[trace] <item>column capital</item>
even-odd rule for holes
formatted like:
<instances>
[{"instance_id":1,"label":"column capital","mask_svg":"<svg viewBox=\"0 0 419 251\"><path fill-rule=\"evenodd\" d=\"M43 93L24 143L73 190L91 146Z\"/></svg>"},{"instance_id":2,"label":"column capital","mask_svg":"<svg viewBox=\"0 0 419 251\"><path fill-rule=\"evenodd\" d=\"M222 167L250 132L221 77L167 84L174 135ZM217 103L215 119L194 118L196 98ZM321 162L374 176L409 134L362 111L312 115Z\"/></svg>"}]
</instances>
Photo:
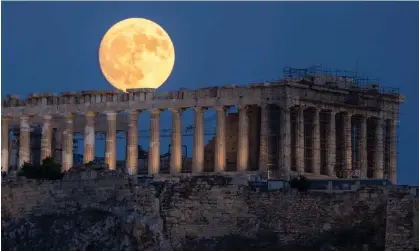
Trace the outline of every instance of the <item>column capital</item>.
<instances>
[{"instance_id":1,"label":"column capital","mask_svg":"<svg viewBox=\"0 0 419 251\"><path fill-rule=\"evenodd\" d=\"M50 122L52 120L52 116L50 115L47 115L43 116L44 121L46 121Z\"/></svg>"},{"instance_id":2,"label":"column capital","mask_svg":"<svg viewBox=\"0 0 419 251\"><path fill-rule=\"evenodd\" d=\"M72 113L67 113L62 116L67 120L71 120L71 122L74 116Z\"/></svg>"},{"instance_id":3,"label":"column capital","mask_svg":"<svg viewBox=\"0 0 419 251\"><path fill-rule=\"evenodd\" d=\"M215 106L215 110L218 112L225 112L226 111L226 107L224 106Z\"/></svg>"},{"instance_id":4,"label":"column capital","mask_svg":"<svg viewBox=\"0 0 419 251\"><path fill-rule=\"evenodd\" d=\"M131 110L126 110L125 112L130 115L131 114L137 114L141 113L141 110L133 109Z\"/></svg>"},{"instance_id":5,"label":"column capital","mask_svg":"<svg viewBox=\"0 0 419 251\"><path fill-rule=\"evenodd\" d=\"M268 106L270 105L266 103L263 103L256 105L261 108L261 109L266 108L270 107Z\"/></svg>"},{"instance_id":6,"label":"column capital","mask_svg":"<svg viewBox=\"0 0 419 251\"><path fill-rule=\"evenodd\" d=\"M30 118L30 116L28 115L22 115L21 117L20 115L20 120L29 120Z\"/></svg>"},{"instance_id":7,"label":"column capital","mask_svg":"<svg viewBox=\"0 0 419 251\"><path fill-rule=\"evenodd\" d=\"M238 110L247 110L249 107L249 105L238 105L236 106Z\"/></svg>"},{"instance_id":8,"label":"column capital","mask_svg":"<svg viewBox=\"0 0 419 251\"><path fill-rule=\"evenodd\" d=\"M192 107L192 108L195 112L199 112L207 110L207 108L205 107Z\"/></svg>"},{"instance_id":9,"label":"column capital","mask_svg":"<svg viewBox=\"0 0 419 251\"><path fill-rule=\"evenodd\" d=\"M169 108L167 109L173 113L181 113L186 109L182 108Z\"/></svg>"},{"instance_id":10,"label":"column capital","mask_svg":"<svg viewBox=\"0 0 419 251\"><path fill-rule=\"evenodd\" d=\"M161 113L161 109L156 108L152 108L148 110L150 113L150 114L155 115L159 115Z\"/></svg>"},{"instance_id":11,"label":"column capital","mask_svg":"<svg viewBox=\"0 0 419 251\"><path fill-rule=\"evenodd\" d=\"M115 120L117 116L117 112L113 111L109 111L105 112L107 119L108 120Z\"/></svg>"},{"instance_id":12,"label":"column capital","mask_svg":"<svg viewBox=\"0 0 419 251\"><path fill-rule=\"evenodd\" d=\"M321 107L317 107L313 106L314 107L310 107L316 112L314 113L319 114L322 110L322 108Z\"/></svg>"},{"instance_id":13,"label":"column capital","mask_svg":"<svg viewBox=\"0 0 419 251\"><path fill-rule=\"evenodd\" d=\"M1 119L4 120L10 120L13 118L10 116L2 116Z\"/></svg>"},{"instance_id":14,"label":"column capital","mask_svg":"<svg viewBox=\"0 0 419 251\"><path fill-rule=\"evenodd\" d=\"M329 111L330 115L337 115L335 114L339 113L339 111L332 109L330 110Z\"/></svg>"},{"instance_id":15,"label":"column capital","mask_svg":"<svg viewBox=\"0 0 419 251\"><path fill-rule=\"evenodd\" d=\"M87 117L95 117L96 115L96 113L91 111L89 111L85 113L84 116Z\"/></svg>"},{"instance_id":16,"label":"column capital","mask_svg":"<svg viewBox=\"0 0 419 251\"><path fill-rule=\"evenodd\" d=\"M301 103L297 105L296 104L297 109L302 110L304 110L309 107L307 104Z\"/></svg>"}]
</instances>

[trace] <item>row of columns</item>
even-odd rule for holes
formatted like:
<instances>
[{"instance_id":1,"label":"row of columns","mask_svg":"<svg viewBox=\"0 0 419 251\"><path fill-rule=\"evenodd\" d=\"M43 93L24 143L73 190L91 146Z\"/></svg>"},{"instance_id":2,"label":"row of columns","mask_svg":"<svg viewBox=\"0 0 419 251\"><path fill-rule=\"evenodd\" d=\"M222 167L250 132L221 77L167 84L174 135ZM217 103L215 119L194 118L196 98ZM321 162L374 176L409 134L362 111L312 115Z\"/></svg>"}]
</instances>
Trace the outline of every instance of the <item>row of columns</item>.
<instances>
[{"instance_id":1,"label":"row of columns","mask_svg":"<svg viewBox=\"0 0 419 251\"><path fill-rule=\"evenodd\" d=\"M305 138L304 127L305 123L304 114L304 107L297 107L296 124L296 140L295 146L297 172L303 174L305 165ZM375 144L374 167L373 178L383 178L384 174L384 145L383 130L385 121L381 118L377 118L375 133ZM326 137L327 157L327 176L336 176L335 172L336 158L336 111L330 111L330 120L328 126L328 133ZM282 149L282 155L280 159L284 162L281 166L288 169L291 166L289 158L290 154L289 152L291 144L290 139L291 135L290 130L290 113L289 109L281 109L281 125L282 129L280 138ZM321 164L320 159L321 150L320 127L320 109L315 109L313 116L313 143L312 147L313 173L316 175L320 175ZM360 134L358 138L358 160L361 178L367 178L368 161L367 158L367 117L362 117L360 121ZM352 143L352 114L348 113L342 113L343 122L344 148L343 153L344 169L348 170L352 170ZM269 108L266 106L262 106L261 113L261 120L260 153L259 166L262 172L267 165L268 143ZM396 127L393 120L388 125L390 154L389 159L390 170L389 177L394 183L396 178L396 159L397 155L396 146Z\"/></svg>"},{"instance_id":2,"label":"row of columns","mask_svg":"<svg viewBox=\"0 0 419 251\"><path fill-rule=\"evenodd\" d=\"M193 143L192 172L204 172L204 114L205 108L197 107L194 109L194 123L195 127ZM149 146L148 171L150 175L158 173L160 169L160 109L151 109L150 129L151 133ZM237 160L237 171L248 171L249 146L247 106L238 106L239 118ZM181 172L182 162L182 109L171 109L172 115L172 140L170 168L171 173ZM138 163L138 119L139 111L128 111L128 118L127 159L126 166L130 174L136 174ZM216 107L217 119L214 172L223 172L226 168L226 142L225 127L226 107ZM281 108L281 131L280 144L282 149L279 164L282 169L289 172L291 165L291 114L289 108ZM259 172L266 173L268 166L268 149L269 109L268 105L261 105L261 120L259 162ZM116 168L116 112L107 112L108 131L106 135L106 146L105 161L111 170ZM63 136L62 168L67 171L73 164L73 116L69 115L65 117ZM84 164L94 160L95 138L95 113L87 112L85 116L86 121L84 135ZM334 171L336 160L336 130L335 111L331 111L327 142L327 171L329 176L335 176ZM304 155L305 151L304 138L304 117L303 108L299 107L296 126L296 152L297 172L304 173ZM29 161L30 122L28 116L22 116L20 122L20 132L19 165ZM314 112L313 155L313 174L320 174L320 110L318 109ZM352 169L351 114L344 114L344 165L347 170ZM42 159L52 155L52 116L45 116L42 129L41 152ZM366 177L367 167L367 132L366 117L361 122L361 134L358 141L360 149L359 160L361 177ZM8 126L7 118L3 118L2 135L2 168L8 168ZM391 174L395 177L396 159L396 127L392 124L390 130L390 150L391 154L390 159ZM383 178L383 151L376 151L374 178ZM379 119L377 124L376 133L377 149L383 149L383 120Z\"/></svg>"}]
</instances>

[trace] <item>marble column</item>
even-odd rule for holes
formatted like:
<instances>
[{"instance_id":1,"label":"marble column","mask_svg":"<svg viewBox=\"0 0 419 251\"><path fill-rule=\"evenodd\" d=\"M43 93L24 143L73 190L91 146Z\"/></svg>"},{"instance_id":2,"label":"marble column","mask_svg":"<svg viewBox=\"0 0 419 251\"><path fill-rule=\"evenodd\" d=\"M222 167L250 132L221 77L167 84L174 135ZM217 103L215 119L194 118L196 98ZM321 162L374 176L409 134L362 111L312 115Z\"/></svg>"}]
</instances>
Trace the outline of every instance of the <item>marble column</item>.
<instances>
[{"instance_id":1,"label":"marble column","mask_svg":"<svg viewBox=\"0 0 419 251\"><path fill-rule=\"evenodd\" d=\"M313 130L312 155L313 153L312 158L313 164L312 162L313 170L313 174L316 175L320 175L321 167L321 157L320 126L320 112L321 110L316 108L314 111L313 118Z\"/></svg>"},{"instance_id":2,"label":"marble column","mask_svg":"<svg viewBox=\"0 0 419 251\"><path fill-rule=\"evenodd\" d=\"M383 138L383 119L381 118L377 118L376 122L375 135L375 147L374 166L374 170L373 175L375 179L382 179L383 177L383 155L384 151Z\"/></svg>"},{"instance_id":3,"label":"marble column","mask_svg":"<svg viewBox=\"0 0 419 251\"><path fill-rule=\"evenodd\" d=\"M8 152L9 146L9 118L7 117L2 117L2 123L1 128L2 126L1 143L1 171L7 172L9 167L9 162L8 164L9 156L9 150Z\"/></svg>"},{"instance_id":4,"label":"marble column","mask_svg":"<svg viewBox=\"0 0 419 251\"><path fill-rule=\"evenodd\" d=\"M269 105L267 104L262 104L260 107L260 136L259 157L259 173L263 175L267 174L268 168L268 147L269 119Z\"/></svg>"},{"instance_id":5,"label":"marble column","mask_svg":"<svg viewBox=\"0 0 419 251\"><path fill-rule=\"evenodd\" d=\"M283 172L285 177L284 178L288 180L290 178L291 164L291 115L290 108L288 107L281 107L281 113L280 117L281 121L280 128L281 126L281 150L282 154L281 159L281 164L282 164L281 168Z\"/></svg>"},{"instance_id":6,"label":"marble column","mask_svg":"<svg viewBox=\"0 0 419 251\"><path fill-rule=\"evenodd\" d=\"M128 111L128 125L127 146L127 159L126 157L127 162L126 167L127 165L127 170L130 175L136 175L138 171L138 118L139 112L136 110L130 110L132 111Z\"/></svg>"},{"instance_id":7,"label":"marble column","mask_svg":"<svg viewBox=\"0 0 419 251\"><path fill-rule=\"evenodd\" d=\"M249 147L248 123L248 116L247 112L248 106L240 106L238 107L239 115L239 121L238 136L237 157L237 171L248 171Z\"/></svg>"},{"instance_id":8,"label":"marble column","mask_svg":"<svg viewBox=\"0 0 419 251\"><path fill-rule=\"evenodd\" d=\"M116 170L116 121L117 113L115 112L106 112L108 127L108 129L106 135L106 145L105 162L109 167L110 170Z\"/></svg>"},{"instance_id":9,"label":"marble column","mask_svg":"<svg viewBox=\"0 0 419 251\"><path fill-rule=\"evenodd\" d=\"M344 136L343 134L345 144L344 153L344 161L345 177L349 177L348 178L352 177L352 125L351 116L353 116L349 113L345 113L343 114L344 132Z\"/></svg>"},{"instance_id":10,"label":"marble column","mask_svg":"<svg viewBox=\"0 0 419 251\"><path fill-rule=\"evenodd\" d=\"M297 119L296 123L297 127L296 134L296 158L297 172L300 174L304 174L305 170L305 137L304 128L305 124L304 115L304 107L302 106L301 105L298 109Z\"/></svg>"},{"instance_id":11,"label":"marble column","mask_svg":"<svg viewBox=\"0 0 419 251\"><path fill-rule=\"evenodd\" d=\"M172 134L171 145L170 168L170 173L173 174L180 173L182 170L182 110L180 109L172 109Z\"/></svg>"},{"instance_id":12,"label":"marble column","mask_svg":"<svg viewBox=\"0 0 419 251\"><path fill-rule=\"evenodd\" d=\"M21 168L24 163L29 163L30 161L30 127L29 116L22 116L20 119L20 128L19 149L19 168L20 166Z\"/></svg>"},{"instance_id":13,"label":"marble column","mask_svg":"<svg viewBox=\"0 0 419 251\"><path fill-rule=\"evenodd\" d=\"M393 184L397 184L397 130L396 121L393 120L389 120L387 124L388 129L389 145L389 169L390 167L389 179Z\"/></svg>"},{"instance_id":14,"label":"marble column","mask_svg":"<svg viewBox=\"0 0 419 251\"><path fill-rule=\"evenodd\" d=\"M44 123L42 127L41 150L41 164L44 159L48 157L52 157L52 116L47 115L49 116L44 116Z\"/></svg>"},{"instance_id":15,"label":"marble column","mask_svg":"<svg viewBox=\"0 0 419 251\"><path fill-rule=\"evenodd\" d=\"M148 174L150 175L159 174L160 170L160 110L158 109L154 109L150 110L150 114L151 112L150 128L151 132L150 132L148 160Z\"/></svg>"},{"instance_id":16,"label":"marble column","mask_svg":"<svg viewBox=\"0 0 419 251\"><path fill-rule=\"evenodd\" d=\"M92 161L94 161L95 155L95 118L96 114L93 112L86 112L85 115L85 119L84 140L84 152L83 161L84 163L88 163Z\"/></svg>"},{"instance_id":17,"label":"marble column","mask_svg":"<svg viewBox=\"0 0 419 251\"><path fill-rule=\"evenodd\" d=\"M63 132L63 140L62 159L62 170L64 171L68 171L73 165L73 114L69 114L65 116L65 126Z\"/></svg>"},{"instance_id":18,"label":"marble column","mask_svg":"<svg viewBox=\"0 0 419 251\"><path fill-rule=\"evenodd\" d=\"M358 163L360 171L360 178L362 179L366 179L367 177L368 166L367 153L367 136L368 138L367 131L367 118L368 117L364 116L360 119L359 123L358 144Z\"/></svg>"},{"instance_id":19,"label":"marble column","mask_svg":"<svg viewBox=\"0 0 419 251\"><path fill-rule=\"evenodd\" d=\"M200 107L195 107L194 110L194 135L193 144L194 142L193 151L192 168L192 172L198 172L196 173L203 172L204 170L204 109Z\"/></svg>"},{"instance_id":20,"label":"marble column","mask_svg":"<svg viewBox=\"0 0 419 251\"><path fill-rule=\"evenodd\" d=\"M215 150L214 157L215 161L214 170L216 172L221 172L225 171L226 165L226 153L225 132L225 126L226 108L222 106L218 106L217 108L216 106L216 131Z\"/></svg>"},{"instance_id":21,"label":"marble column","mask_svg":"<svg viewBox=\"0 0 419 251\"><path fill-rule=\"evenodd\" d=\"M335 177L336 175L335 171L336 159L336 112L331 110L330 115L330 119L328 131L327 142L327 149L328 147L327 154L327 160L328 176Z\"/></svg>"}]
</instances>

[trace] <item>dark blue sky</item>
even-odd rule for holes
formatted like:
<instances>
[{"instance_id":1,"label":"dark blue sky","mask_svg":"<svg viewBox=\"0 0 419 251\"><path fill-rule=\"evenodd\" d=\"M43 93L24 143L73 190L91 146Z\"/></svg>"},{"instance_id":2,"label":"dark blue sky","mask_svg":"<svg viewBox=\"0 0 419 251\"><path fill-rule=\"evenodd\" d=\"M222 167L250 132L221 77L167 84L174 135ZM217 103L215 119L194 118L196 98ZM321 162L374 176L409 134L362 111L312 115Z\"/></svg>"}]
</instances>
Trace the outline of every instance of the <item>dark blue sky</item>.
<instances>
[{"instance_id":1,"label":"dark blue sky","mask_svg":"<svg viewBox=\"0 0 419 251\"><path fill-rule=\"evenodd\" d=\"M399 88L407 97L405 104L401 106L401 119L399 131L399 182L404 184L411 183L419 184L418 150L419 108L419 3L396 2L372 3L345 2L340 3L266 2L185 2L179 3L145 2L2 2L2 98L7 94L25 95L34 92L48 92L77 91L89 89L112 89L102 75L98 66L98 49L100 41L107 29L120 20L131 17L144 17L157 22L169 33L175 46L176 60L172 74L161 90L175 90L181 87L192 88L233 83L239 84L280 78L283 66L304 67L319 64L327 68L346 70L357 69L360 73L373 77L379 77L382 85ZM148 129L147 113L140 116L140 128ZM163 114L162 128L170 128L169 114ZM122 159L124 142L118 142L118 157ZM191 111L186 111L184 126L191 122ZM167 150L168 138L162 141L162 151ZM141 145L147 143L147 138L140 140ZM184 137L184 141L191 142L190 137ZM211 116L214 111L209 111L206 116Z\"/></svg>"}]
</instances>

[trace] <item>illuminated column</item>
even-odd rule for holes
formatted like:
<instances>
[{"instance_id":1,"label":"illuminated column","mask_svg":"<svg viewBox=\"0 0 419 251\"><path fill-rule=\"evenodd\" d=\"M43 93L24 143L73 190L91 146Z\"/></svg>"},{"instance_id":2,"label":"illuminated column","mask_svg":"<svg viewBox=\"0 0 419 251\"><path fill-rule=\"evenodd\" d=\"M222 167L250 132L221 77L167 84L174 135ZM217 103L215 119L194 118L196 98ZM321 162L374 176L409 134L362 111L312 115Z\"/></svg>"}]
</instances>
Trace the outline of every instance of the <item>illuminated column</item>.
<instances>
[{"instance_id":1,"label":"illuminated column","mask_svg":"<svg viewBox=\"0 0 419 251\"><path fill-rule=\"evenodd\" d=\"M138 170L138 117L139 113L137 110L133 110L128 112L128 126L127 147L127 169L129 174L132 175L136 175Z\"/></svg>"},{"instance_id":2,"label":"illuminated column","mask_svg":"<svg viewBox=\"0 0 419 251\"><path fill-rule=\"evenodd\" d=\"M288 107L281 107L281 126L280 124L281 130L281 149L282 155L281 159L282 167L281 167L286 177L284 178L289 179L290 172L291 168L291 117L290 108Z\"/></svg>"},{"instance_id":3,"label":"illuminated column","mask_svg":"<svg viewBox=\"0 0 419 251\"><path fill-rule=\"evenodd\" d=\"M44 123L42 129L41 148L41 163L45 158L53 156L52 155L52 117L50 116L44 116Z\"/></svg>"},{"instance_id":4,"label":"illuminated column","mask_svg":"<svg viewBox=\"0 0 419 251\"><path fill-rule=\"evenodd\" d=\"M240 106L238 107L239 113L239 127L238 136L237 157L237 171L247 171L248 167L249 149L248 150L249 145L248 132L248 117L247 112L248 106Z\"/></svg>"},{"instance_id":5,"label":"illuminated column","mask_svg":"<svg viewBox=\"0 0 419 251\"><path fill-rule=\"evenodd\" d=\"M360 178L365 179L367 178L368 161L367 160L367 120L366 116L365 116L360 119L359 123L358 146L358 162L360 170Z\"/></svg>"},{"instance_id":6,"label":"illuminated column","mask_svg":"<svg viewBox=\"0 0 419 251\"><path fill-rule=\"evenodd\" d=\"M171 146L170 169L170 173L174 174L179 173L181 172L182 166L182 113L181 109L172 109L172 135Z\"/></svg>"},{"instance_id":7,"label":"illuminated column","mask_svg":"<svg viewBox=\"0 0 419 251\"><path fill-rule=\"evenodd\" d=\"M332 110L330 113L330 120L327 141L327 148L328 146L327 157L328 175L332 177L336 176L335 170L336 160L336 112Z\"/></svg>"},{"instance_id":8,"label":"illuminated column","mask_svg":"<svg viewBox=\"0 0 419 251\"><path fill-rule=\"evenodd\" d=\"M396 130L397 128L394 120L389 120L387 125L388 127L389 147L390 153L389 151L390 156L389 157L389 166L390 168L389 179L393 184L397 184L397 132Z\"/></svg>"},{"instance_id":9,"label":"illuminated column","mask_svg":"<svg viewBox=\"0 0 419 251\"><path fill-rule=\"evenodd\" d=\"M7 117L2 117L2 126L1 145L1 170L7 173L9 165L8 161L9 157L8 147L9 141L9 129L8 124L9 118Z\"/></svg>"},{"instance_id":10,"label":"illuminated column","mask_svg":"<svg viewBox=\"0 0 419 251\"><path fill-rule=\"evenodd\" d=\"M151 115L150 126L151 131L149 145L148 168L148 173L149 175L158 174L160 170L160 133L159 135L160 129L160 110L158 109L154 109L150 110Z\"/></svg>"},{"instance_id":11,"label":"illuminated column","mask_svg":"<svg viewBox=\"0 0 419 251\"><path fill-rule=\"evenodd\" d=\"M194 141L192 167L192 172L203 172L204 168L204 108L200 107L195 107L194 110Z\"/></svg>"},{"instance_id":12,"label":"illuminated column","mask_svg":"<svg viewBox=\"0 0 419 251\"><path fill-rule=\"evenodd\" d=\"M320 109L315 109L314 113L313 122L313 148L312 146L313 152L313 159L312 157L313 163L313 173L316 175L320 175L320 168L321 164L320 155L321 148L320 141Z\"/></svg>"},{"instance_id":13,"label":"illuminated column","mask_svg":"<svg viewBox=\"0 0 419 251\"><path fill-rule=\"evenodd\" d=\"M97 115L93 112L86 112L85 115L85 120L84 141L84 158L83 162L85 163L89 163L89 162L94 160L95 150L95 115Z\"/></svg>"},{"instance_id":14,"label":"illuminated column","mask_svg":"<svg viewBox=\"0 0 419 251\"><path fill-rule=\"evenodd\" d=\"M109 167L110 170L116 170L116 119L117 113L115 112L106 112L108 127L107 133L106 136L106 145L105 162Z\"/></svg>"},{"instance_id":15,"label":"illuminated column","mask_svg":"<svg viewBox=\"0 0 419 251\"><path fill-rule=\"evenodd\" d=\"M22 116L20 119L20 129L19 150L19 168L20 166L21 168L24 163L29 163L30 159L30 131L29 116Z\"/></svg>"},{"instance_id":16,"label":"illuminated column","mask_svg":"<svg viewBox=\"0 0 419 251\"><path fill-rule=\"evenodd\" d=\"M349 113L345 113L343 114L344 132L344 140L345 144L344 153L344 162L345 176L348 177L352 177L352 129L351 114Z\"/></svg>"},{"instance_id":17,"label":"illuminated column","mask_svg":"<svg viewBox=\"0 0 419 251\"><path fill-rule=\"evenodd\" d=\"M65 127L63 133L63 139L62 160L62 169L63 171L67 171L72 167L73 163L73 114L69 114L65 116Z\"/></svg>"},{"instance_id":18,"label":"illuminated column","mask_svg":"<svg viewBox=\"0 0 419 251\"><path fill-rule=\"evenodd\" d=\"M216 127L215 155L214 157L215 161L214 172L221 172L225 171L226 165L226 158L225 127L225 123L226 111L225 107L221 106L217 106L216 109L217 118L216 121Z\"/></svg>"},{"instance_id":19,"label":"illuminated column","mask_svg":"<svg viewBox=\"0 0 419 251\"><path fill-rule=\"evenodd\" d=\"M263 175L267 173L268 155L268 144L269 122L269 106L266 104L262 104L260 107L260 124L260 138L259 159L259 172Z\"/></svg>"},{"instance_id":20,"label":"illuminated column","mask_svg":"<svg viewBox=\"0 0 419 251\"><path fill-rule=\"evenodd\" d=\"M383 143L383 121L381 118L377 118L376 125L375 136L376 134L375 142L376 142L375 146L374 167L374 178L378 179L382 179L383 177L383 154L384 150Z\"/></svg>"},{"instance_id":21,"label":"illuminated column","mask_svg":"<svg viewBox=\"0 0 419 251\"><path fill-rule=\"evenodd\" d=\"M298 110L296 125L297 126L296 135L296 158L297 172L302 175L305 171L304 165L305 167L304 158L305 148L304 127L304 107L300 106Z\"/></svg>"}]
</instances>

